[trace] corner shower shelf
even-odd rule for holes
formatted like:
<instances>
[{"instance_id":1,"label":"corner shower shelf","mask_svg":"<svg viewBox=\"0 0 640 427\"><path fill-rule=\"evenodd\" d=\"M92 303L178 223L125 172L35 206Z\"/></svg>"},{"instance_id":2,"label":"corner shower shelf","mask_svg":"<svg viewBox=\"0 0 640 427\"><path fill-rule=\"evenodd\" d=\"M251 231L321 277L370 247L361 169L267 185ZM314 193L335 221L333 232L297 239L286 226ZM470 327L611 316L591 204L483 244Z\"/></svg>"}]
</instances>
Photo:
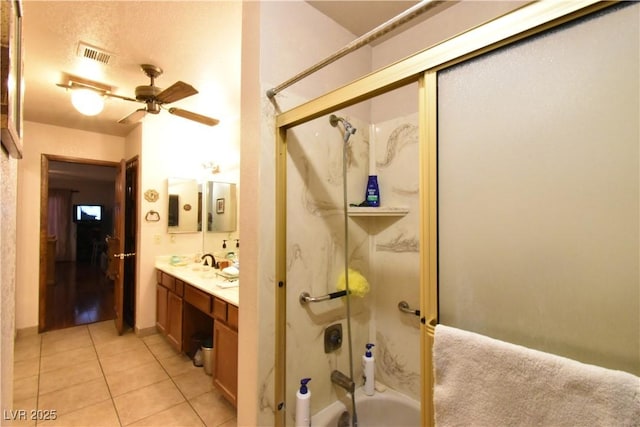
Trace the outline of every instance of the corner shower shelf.
<instances>
[{"instance_id":1,"label":"corner shower shelf","mask_svg":"<svg viewBox=\"0 0 640 427\"><path fill-rule=\"evenodd\" d=\"M409 211L409 209L405 207L388 207L383 206L379 207L348 207L348 216L353 217L388 217L405 216Z\"/></svg>"}]
</instances>

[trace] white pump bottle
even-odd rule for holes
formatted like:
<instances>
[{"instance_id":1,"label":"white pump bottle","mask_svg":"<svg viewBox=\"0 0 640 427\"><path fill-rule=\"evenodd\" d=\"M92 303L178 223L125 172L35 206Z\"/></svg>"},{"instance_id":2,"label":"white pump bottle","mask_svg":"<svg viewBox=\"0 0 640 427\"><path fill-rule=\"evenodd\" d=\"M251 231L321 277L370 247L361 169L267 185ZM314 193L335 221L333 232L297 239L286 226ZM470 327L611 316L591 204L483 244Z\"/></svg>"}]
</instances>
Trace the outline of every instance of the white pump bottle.
<instances>
[{"instance_id":1,"label":"white pump bottle","mask_svg":"<svg viewBox=\"0 0 640 427\"><path fill-rule=\"evenodd\" d=\"M311 393L307 388L307 384L312 378L301 378L301 384L300 388L296 394L296 402L295 425L297 427L310 427L311 425L310 403Z\"/></svg>"},{"instance_id":2,"label":"white pump bottle","mask_svg":"<svg viewBox=\"0 0 640 427\"><path fill-rule=\"evenodd\" d=\"M363 388L366 395L370 396L374 395L375 387L375 364L374 366L375 359L372 354L371 349L375 344L368 343L366 346L366 351L362 358L363 371L364 379L364 383Z\"/></svg>"}]
</instances>

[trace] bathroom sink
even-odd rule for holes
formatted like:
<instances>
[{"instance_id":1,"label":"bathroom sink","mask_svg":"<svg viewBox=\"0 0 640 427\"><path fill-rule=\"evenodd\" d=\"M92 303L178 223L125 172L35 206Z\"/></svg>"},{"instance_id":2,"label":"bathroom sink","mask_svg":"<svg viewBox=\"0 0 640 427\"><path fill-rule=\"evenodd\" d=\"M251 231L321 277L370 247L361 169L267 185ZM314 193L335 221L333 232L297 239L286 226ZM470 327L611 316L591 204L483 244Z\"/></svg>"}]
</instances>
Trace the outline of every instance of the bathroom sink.
<instances>
[{"instance_id":1,"label":"bathroom sink","mask_svg":"<svg viewBox=\"0 0 640 427\"><path fill-rule=\"evenodd\" d=\"M216 277L216 270L208 266L204 266L200 269L199 276L205 279L210 279Z\"/></svg>"},{"instance_id":2,"label":"bathroom sink","mask_svg":"<svg viewBox=\"0 0 640 427\"><path fill-rule=\"evenodd\" d=\"M226 289L228 288L239 287L239 280L233 280L231 281L222 281L217 283L216 285L221 288Z\"/></svg>"}]
</instances>

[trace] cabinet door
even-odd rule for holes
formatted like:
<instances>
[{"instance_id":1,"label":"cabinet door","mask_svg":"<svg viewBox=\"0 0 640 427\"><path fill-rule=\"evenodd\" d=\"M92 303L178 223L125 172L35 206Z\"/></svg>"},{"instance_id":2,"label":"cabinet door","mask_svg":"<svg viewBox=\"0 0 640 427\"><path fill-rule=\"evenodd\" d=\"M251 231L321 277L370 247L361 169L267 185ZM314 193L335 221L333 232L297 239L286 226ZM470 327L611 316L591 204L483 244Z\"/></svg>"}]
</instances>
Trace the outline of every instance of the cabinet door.
<instances>
[{"instance_id":1,"label":"cabinet door","mask_svg":"<svg viewBox=\"0 0 640 427\"><path fill-rule=\"evenodd\" d=\"M166 331L168 340L177 351L182 351L182 322L183 300L177 295L172 292L168 292L167 302L167 312L168 322Z\"/></svg>"},{"instance_id":2,"label":"cabinet door","mask_svg":"<svg viewBox=\"0 0 640 427\"><path fill-rule=\"evenodd\" d=\"M217 319L214 323L214 342L213 383L235 407L237 404L237 386L238 356L238 333Z\"/></svg>"},{"instance_id":3,"label":"cabinet door","mask_svg":"<svg viewBox=\"0 0 640 427\"><path fill-rule=\"evenodd\" d=\"M164 287L160 285L157 285L156 290L156 308L157 318L156 325L158 330L163 334L167 334L167 325L168 317L167 306L168 290Z\"/></svg>"}]
</instances>

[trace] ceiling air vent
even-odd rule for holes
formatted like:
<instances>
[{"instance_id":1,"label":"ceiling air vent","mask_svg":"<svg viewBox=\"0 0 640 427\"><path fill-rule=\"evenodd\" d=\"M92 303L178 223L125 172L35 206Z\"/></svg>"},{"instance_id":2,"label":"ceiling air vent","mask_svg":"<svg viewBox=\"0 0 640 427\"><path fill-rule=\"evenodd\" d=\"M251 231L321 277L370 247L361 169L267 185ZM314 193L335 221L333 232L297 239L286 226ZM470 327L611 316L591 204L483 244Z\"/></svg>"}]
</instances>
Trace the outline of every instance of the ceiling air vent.
<instances>
[{"instance_id":1,"label":"ceiling air vent","mask_svg":"<svg viewBox=\"0 0 640 427\"><path fill-rule=\"evenodd\" d=\"M105 64L109 64L109 63L112 58L112 54L104 50L87 44L81 41L78 46L77 55L82 58L86 58L92 60Z\"/></svg>"}]
</instances>

